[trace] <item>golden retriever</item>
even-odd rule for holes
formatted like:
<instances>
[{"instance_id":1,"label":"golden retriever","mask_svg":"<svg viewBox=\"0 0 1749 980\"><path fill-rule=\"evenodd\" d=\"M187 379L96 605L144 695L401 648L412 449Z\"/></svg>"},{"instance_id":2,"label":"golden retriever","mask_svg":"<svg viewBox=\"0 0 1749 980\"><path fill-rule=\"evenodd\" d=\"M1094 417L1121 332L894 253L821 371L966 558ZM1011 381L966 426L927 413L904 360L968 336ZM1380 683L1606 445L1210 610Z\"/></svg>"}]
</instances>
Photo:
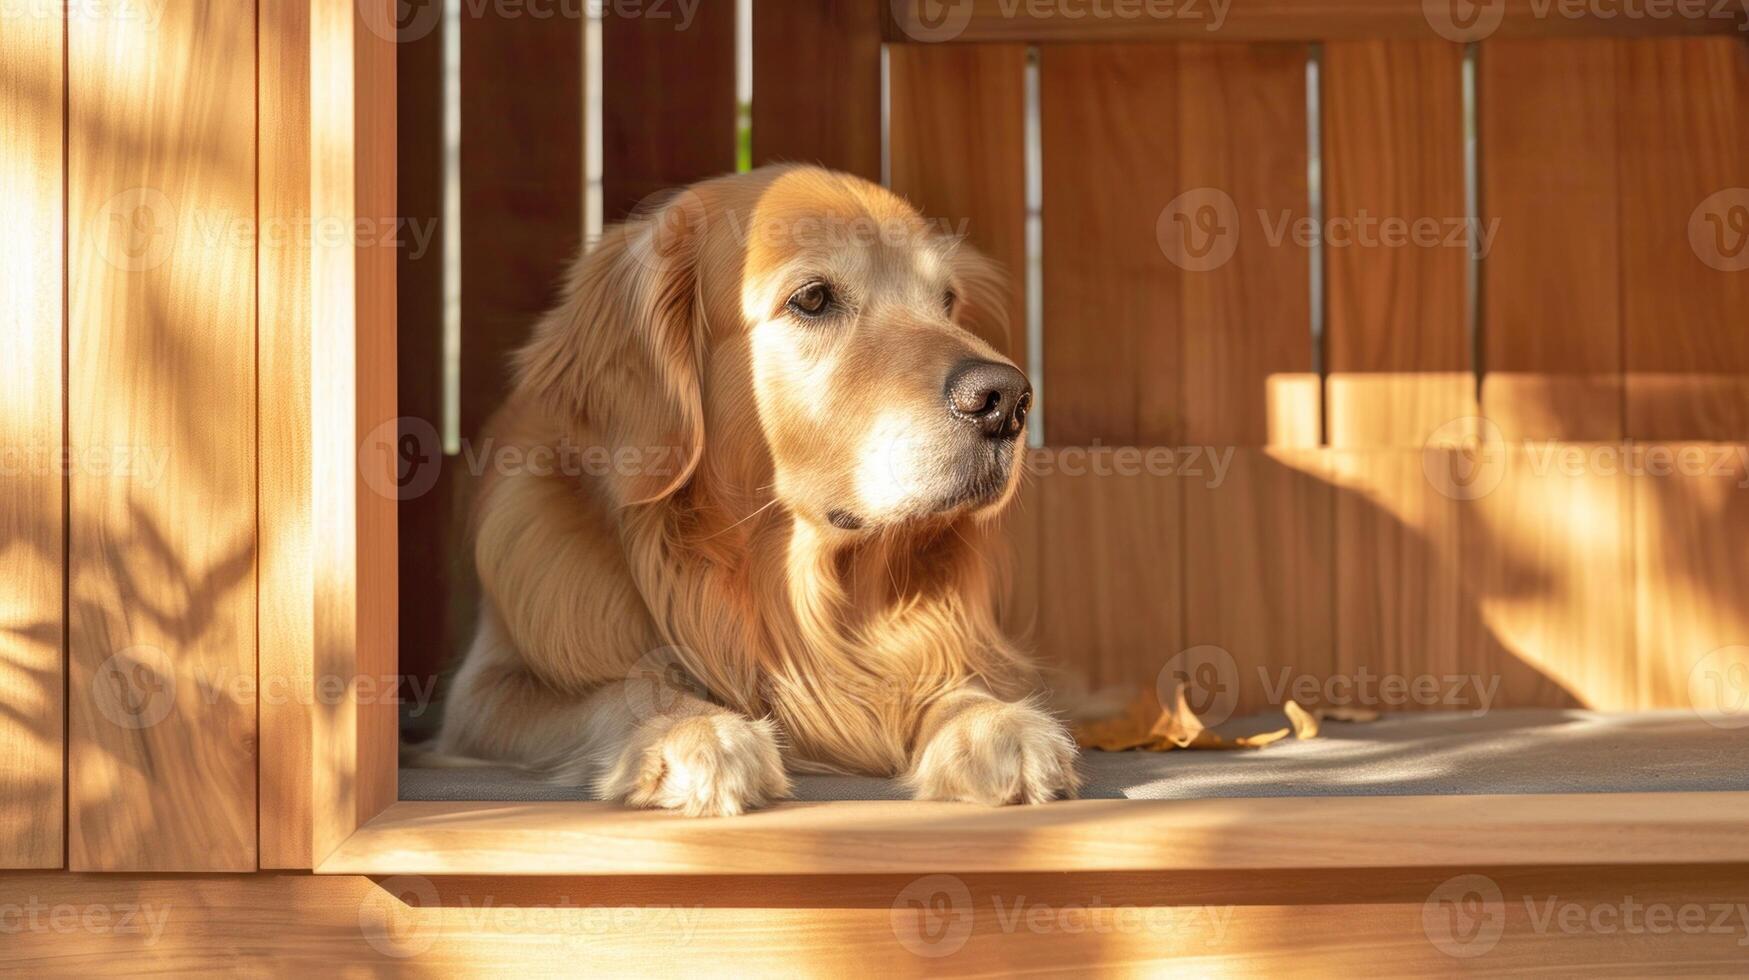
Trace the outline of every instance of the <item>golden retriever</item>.
<instances>
[{"instance_id":1,"label":"golden retriever","mask_svg":"<svg viewBox=\"0 0 1749 980\"><path fill-rule=\"evenodd\" d=\"M572 270L562 298L518 355L515 391L491 427L495 464L482 482L474 518L475 559L483 596L478 633L450 689L436 754L514 763L590 789L600 798L700 815L733 815L789 796L792 771L899 776L918 799L1034 804L1076 792L1075 747L1062 722L1040 706L1040 674L997 627L992 520L1017 492L1031 391L1024 374L967 326L1004 330L1000 281L989 263L879 185L819 168L785 166L704 181L607 232Z\"/></svg>"}]
</instances>

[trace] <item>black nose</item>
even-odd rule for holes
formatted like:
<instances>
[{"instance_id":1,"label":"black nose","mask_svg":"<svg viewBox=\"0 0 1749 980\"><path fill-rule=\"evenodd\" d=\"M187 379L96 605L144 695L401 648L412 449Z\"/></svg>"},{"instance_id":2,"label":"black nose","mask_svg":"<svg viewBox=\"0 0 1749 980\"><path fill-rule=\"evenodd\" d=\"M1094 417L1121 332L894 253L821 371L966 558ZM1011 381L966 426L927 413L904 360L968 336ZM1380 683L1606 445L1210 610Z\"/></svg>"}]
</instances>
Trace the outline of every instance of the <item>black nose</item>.
<instances>
[{"instance_id":1,"label":"black nose","mask_svg":"<svg viewBox=\"0 0 1749 980\"><path fill-rule=\"evenodd\" d=\"M1021 431L1032 402L1031 387L1025 375L1011 365L987 361L970 361L961 364L949 375L946 388L950 413L956 418L978 427L983 434L992 438L1013 437Z\"/></svg>"}]
</instances>

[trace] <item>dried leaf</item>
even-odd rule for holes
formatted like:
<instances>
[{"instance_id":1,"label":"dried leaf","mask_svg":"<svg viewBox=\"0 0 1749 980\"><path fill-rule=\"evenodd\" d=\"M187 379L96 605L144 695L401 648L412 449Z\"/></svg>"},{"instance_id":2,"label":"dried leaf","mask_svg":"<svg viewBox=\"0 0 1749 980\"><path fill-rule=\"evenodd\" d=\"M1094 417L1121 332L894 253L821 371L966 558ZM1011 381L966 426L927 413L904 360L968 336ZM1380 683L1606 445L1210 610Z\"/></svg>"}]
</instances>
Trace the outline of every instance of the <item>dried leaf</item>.
<instances>
[{"instance_id":1,"label":"dried leaf","mask_svg":"<svg viewBox=\"0 0 1749 980\"><path fill-rule=\"evenodd\" d=\"M1178 747L1193 747L1198 737L1205 732L1205 727L1188 705L1185 685L1181 684L1175 690L1175 703L1172 709L1163 712L1151 728L1149 733Z\"/></svg>"},{"instance_id":2,"label":"dried leaf","mask_svg":"<svg viewBox=\"0 0 1749 980\"><path fill-rule=\"evenodd\" d=\"M1364 723L1376 721L1380 717L1380 713L1374 709L1344 706L1329 706L1318 708L1315 712L1315 717L1320 720L1326 720L1349 723Z\"/></svg>"},{"instance_id":3,"label":"dried leaf","mask_svg":"<svg viewBox=\"0 0 1749 980\"><path fill-rule=\"evenodd\" d=\"M1292 700L1288 700L1284 705L1284 709L1291 726L1294 739L1301 740L1315 738L1319 733L1319 723L1317 717Z\"/></svg>"},{"instance_id":4,"label":"dried leaf","mask_svg":"<svg viewBox=\"0 0 1749 980\"><path fill-rule=\"evenodd\" d=\"M1160 714L1158 703L1152 693L1144 690L1137 695L1119 716L1095 722L1085 722L1076 727L1075 735L1078 744L1081 748L1108 751L1120 751L1151 746L1155 739L1150 729Z\"/></svg>"},{"instance_id":5,"label":"dried leaf","mask_svg":"<svg viewBox=\"0 0 1749 980\"><path fill-rule=\"evenodd\" d=\"M1286 738L1292 730L1287 728L1259 734L1239 737L1234 740L1234 747L1241 748L1260 748Z\"/></svg>"}]
</instances>

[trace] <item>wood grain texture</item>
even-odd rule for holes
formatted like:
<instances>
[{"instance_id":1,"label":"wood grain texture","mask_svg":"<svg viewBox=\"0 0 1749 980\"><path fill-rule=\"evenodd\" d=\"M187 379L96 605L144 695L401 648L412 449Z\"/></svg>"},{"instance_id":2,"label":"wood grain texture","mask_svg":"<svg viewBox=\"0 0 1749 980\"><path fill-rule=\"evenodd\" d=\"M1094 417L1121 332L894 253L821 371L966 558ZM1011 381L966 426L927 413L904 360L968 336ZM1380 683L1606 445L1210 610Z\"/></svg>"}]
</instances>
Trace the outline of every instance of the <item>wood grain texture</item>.
<instances>
[{"instance_id":1,"label":"wood grain texture","mask_svg":"<svg viewBox=\"0 0 1749 980\"><path fill-rule=\"evenodd\" d=\"M258 377L264 380L258 393L258 654L260 749L259 802L259 864L267 869L311 867L312 798L311 713L314 705L311 409L311 238L302 234L265 236L258 251ZM310 12L307 4L290 0L262 0L260 8L259 122L257 140L259 217L265 227L308 228L311 214Z\"/></svg>"},{"instance_id":2,"label":"wood grain texture","mask_svg":"<svg viewBox=\"0 0 1749 980\"><path fill-rule=\"evenodd\" d=\"M1749 48L1725 39L1647 41L1621 44L1618 64L1622 255L1621 290L1627 381L1627 434L1641 440L1741 440L1749 437L1749 276L1742 270L1749 265Z\"/></svg>"},{"instance_id":3,"label":"wood grain texture","mask_svg":"<svg viewBox=\"0 0 1749 980\"><path fill-rule=\"evenodd\" d=\"M1352 679L1369 670L1375 677L1450 677L1472 673L1458 653L1460 602L1458 561L1460 502L1442 493L1427 476L1427 467L1449 466L1445 457L1456 450L1343 450L1332 455L1335 502L1334 524L1335 674ZM1441 684L1438 702L1417 701L1412 687L1388 698L1382 683L1371 694L1357 693L1355 703L1384 710L1477 710L1482 708L1475 685L1463 685L1461 703L1442 700L1450 688Z\"/></svg>"},{"instance_id":4,"label":"wood grain texture","mask_svg":"<svg viewBox=\"0 0 1749 980\"><path fill-rule=\"evenodd\" d=\"M779 161L814 163L876 181L881 180L881 22L884 5L878 0L818 0L802 4L754 4L752 52L755 93L751 108L752 157L755 166Z\"/></svg>"},{"instance_id":5,"label":"wood grain texture","mask_svg":"<svg viewBox=\"0 0 1749 980\"><path fill-rule=\"evenodd\" d=\"M1658 974L1676 965L1688 973L1728 974L1741 965L1740 931L1646 927L1645 909L1733 909L1749 900L1742 866L1506 868L1465 865L1501 894L1450 894L1454 869L1367 869L1235 874L953 875L921 880L912 875L668 878L529 879L254 875L210 879L34 875L0 879L0 904L20 910L20 927L0 951L0 969L23 975L100 975L143 972L467 975L486 972L537 976L573 972L585 956L590 970L613 975L691 976L733 969L760 974L913 976L1080 975L1093 971L1269 976L1319 974L1445 977L1461 962L1466 971ZM1635 928L1568 930L1545 916L1563 909L1619 909L1632 896ZM1460 961L1428 940L1428 929L1498 922L1500 934L1461 932ZM53 909L95 910L86 927L55 929Z\"/></svg>"},{"instance_id":6,"label":"wood grain texture","mask_svg":"<svg viewBox=\"0 0 1749 980\"><path fill-rule=\"evenodd\" d=\"M1009 285L1005 328L971 310L971 328L1026 370L1027 366L1025 298L1027 275L1025 243L1024 100L1025 48L1016 44L957 48L914 46L889 48L889 131L890 185L945 230L959 234L1005 269Z\"/></svg>"},{"instance_id":7,"label":"wood grain texture","mask_svg":"<svg viewBox=\"0 0 1749 980\"><path fill-rule=\"evenodd\" d=\"M608 4L602 8L603 106L603 219L607 224L619 220L651 195L736 169L736 114L734 73L735 5L731 3L693 4L690 21L677 3L663 8Z\"/></svg>"},{"instance_id":8,"label":"wood grain texture","mask_svg":"<svg viewBox=\"0 0 1749 980\"><path fill-rule=\"evenodd\" d=\"M1323 178L1325 191L1326 353L1329 445L1342 448L1421 446L1441 424L1476 413L1465 290L1471 239L1465 228L1461 46L1446 41L1336 41L1324 46L1322 66Z\"/></svg>"},{"instance_id":9,"label":"wood grain texture","mask_svg":"<svg viewBox=\"0 0 1749 980\"><path fill-rule=\"evenodd\" d=\"M1749 446L1715 444L1648 444L1635 447L1637 466L1633 481L1638 702L1640 708L1684 708L1719 713L1727 724L1749 724L1749 611L1741 600L1749 588L1749 552L1740 545L1749 529Z\"/></svg>"},{"instance_id":10,"label":"wood grain texture","mask_svg":"<svg viewBox=\"0 0 1749 980\"><path fill-rule=\"evenodd\" d=\"M69 17L69 444L77 459L130 459L126 468L75 466L70 478L69 866L76 870L239 871L256 867L256 322L255 11L250 5L174 5L154 21L81 9Z\"/></svg>"},{"instance_id":11,"label":"wood grain texture","mask_svg":"<svg viewBox=\"0 0 1749 980\"><path fill-rule=\"evenodd\" d=\"M1183 647L1182 489L1169 468L1186 457L1167 448L1118 447L1087 452L1074 447L1051 451L1055 471L1040 479L1036 488L1042 532L1039 543L1039 650L1047 662L1064 667L1095 688L1154 689L1162 669ZM1157 465L1148 472L1149 451Z\"/></svg>"},{"instance_id":12,"label":"wood grain texture","mask_svg":"<svg viewBox=\"0 0 1749 980\"><path fill-rule=\"evenodd\" d=\"M1486 448L1480 476L1460 516L1460 567L1465 595L1460 631L1461 662L1499 683L1495 707L1542 706L1585 706L1605 710L1628 710L1636 707L1633 606L1633 548L1631 486L1621 464L1622 447L1615 444L1537 444Z\"/></svg>"},{"instance_id":13,"label":"wood grain texture","mask_svg":"<svg viewBox=\"0 0 1749 980\"><path fill-rule=\"evenodd\" d=\"M0 868L56 868L62 866L64 811L63 700L65 641L64 469L62 465L64 377L63 247L65 239L63 125L65 103L63 21L60 11L43 9L33 16L7 17L0 39L0 187L0 268L7 270L0 278L0 554L6 585L0 592L0 685L6 692L0 711Z\"/></svg>"},{"instance_id":14,"label":"wood grain texture","mask_svg":"<svg viewBox=\"0 0 1749 980\"><path fill-rule=\"evenodd\" d=\"M1241 449L1231 455L1229 467L1221 478L1183 481L1184 519L1185 646L1217 646L1231 662L1230 676L1239 686L1235 714L1277 706L1269 691L1282 677L1323 679L1333 671L1333 538L1334 501L1329 451Z\"/></svg>"},{"instance_id":15,"label":"wood grain texture","mask_svg":"<svg viewBox=\"0 0 1749 980\"><path fill-rule=\"evenodd\" d=\"M1550 6L1517 0L1497 5L1452 6L1449 17L1434 26L1441 7L1416 0L1237 0L1223 4L1095 5L1026 4L1008 0L973 0L949 5L923 0L894 4L887 40L902 43L984 42L1197 41L1215 37L1231 41L1301 41L1376 39L1450 40L1523 37L1735 35L1746 17L1735 5L1700 5L1705 16L1627 16L1623 8L1607 5Z\"/></svg>"},{"instance_id":16,"label":"wood grain texture","mask_svg":"<svg viewBox=\"0 0 1749 980\"><path fill-rule=\"evenodd\" d=\"M1234 210L1219 220L1237 223L1230 258L1182 276L1184 385L1183 394L1184 440L1194 445L1279 446L1299 444L1309 432L1297 425L1283 433L1280 417L1297 423L1318 416L1316 385L1308 389L1306 403L1284 413L1271 409L1271 380L1313 370L1308 251L1289 234L1273 242L1274 229L1307 216L1306 48L1294 44L1254 45L1186 44L1179 49L1178 177L1185 194L1194 195L1191 219L1212 201ZM1309 445L1318 444L1315 424Z\"/></svg>"},{"instance_id":17,"label":"wood grain texture","mask_svg":"<svg viewBox=\"0 0 1749 980\"><path fill-rule=\"evenodd\" d=\"M1172 49L1153 45L1064 45L1040 51L1044 319L1048 338L1042 353L1048 403L1046 436L1053 445L1155 446L1180 444L1183 435L1181 274L1158 243L1153 217L1180 192L1175 172L1177 64Z\"/></svg>"},{"instance_id":18,"label":"wood grain texture","mask_svg":"<svg viewBox=\"0 0 1749 980\"><path fill-rule=\"evenodd\" d=\"M1749 861L1741 820L1749 793L1628 794L1067 801L1036 807L987 808L915 801L788 804L734 818L677 820L670 814L589 803L395 803L318 868L322 874L922 874L938 872L1159 871L1378 867L1471 867L1495 864L1590 864L1602 853L1629 864Z\"/></svg>"},{"instance_id":19,"label":"wood grain texture","mask_svg":"<svg viewBox=\"0 0 1749 980\"><path fill-rule=\"evenodd\" d=\"M1482 408L1508 439L1613 439L1622 436L1622 319L1620 297L1611 280L1623 273L1627 240L1617 214L1620 189L1616 142L1643 139L1643 134L1617 131L1616 80L1620 45L1605 39L1493 42L1480 48L1477 82L1481 213L1495 228L1494 242L1482 265Z\"/></svg>"},{"instance_id":20,"label":"wood grain texture","mask_svg":"<svg viewBox=\"0 0 1749 980\"><path fill-rule=\"evenodd\" d=\"M395 462L395 254L372 243L319 239L313 251L311 357L312 539L314 543L314 668L318 692L312 715L312 861L319 861L358 827L393 801L398 738L394 694L397 646ZM359 7L351 0L316 0L311 9L311 208L317 222L345 227L393 214L396 198L394 42L365 25L391 23L391 0L366 0L372 7Z\"/></svg>"}]
</instances>

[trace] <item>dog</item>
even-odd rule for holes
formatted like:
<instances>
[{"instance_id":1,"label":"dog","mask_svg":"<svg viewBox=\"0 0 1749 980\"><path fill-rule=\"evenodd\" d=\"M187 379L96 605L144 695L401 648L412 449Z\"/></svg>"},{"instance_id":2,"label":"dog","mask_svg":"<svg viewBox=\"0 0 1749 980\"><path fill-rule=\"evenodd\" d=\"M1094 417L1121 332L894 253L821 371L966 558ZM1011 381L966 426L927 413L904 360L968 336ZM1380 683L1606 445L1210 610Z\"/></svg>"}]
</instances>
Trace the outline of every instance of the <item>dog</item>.
<instances>
[{"instance_id":1,"label":"dog","mask_svg":"<svg viewBox=\"0 0 1749 980\"><path fill-rule=\"evenodd\" d=\"M985 339L1006 329L1002 280L995 266L880 185L810 166L774 166L700 182L610 228L571 268L560 300L516 356L514 390L488 430L500 461L481 480L471 528L482 599L477 633L449 689L435 758L517 764L610 800L698 816L733 815L789 797L792 773L848 773L900 778L916 799L1036 805L1077 792L1076 747L1062 720L1046 708L1041 671L999 628L995 521L1020 484L1031 390L1024 374Z\"/></svg>"}]
</instances>

